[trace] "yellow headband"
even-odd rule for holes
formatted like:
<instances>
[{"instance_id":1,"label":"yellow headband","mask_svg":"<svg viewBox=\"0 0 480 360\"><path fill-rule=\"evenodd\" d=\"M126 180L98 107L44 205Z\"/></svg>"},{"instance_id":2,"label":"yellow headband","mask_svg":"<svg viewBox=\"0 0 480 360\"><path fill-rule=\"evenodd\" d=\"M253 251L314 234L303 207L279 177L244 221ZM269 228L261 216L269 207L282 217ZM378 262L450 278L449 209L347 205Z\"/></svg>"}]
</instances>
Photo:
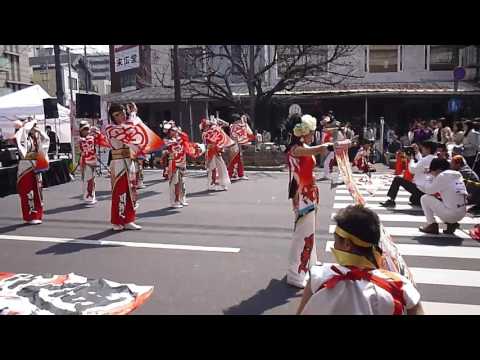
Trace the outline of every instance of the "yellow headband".
<instances>
[{"instance_id":1,"label":"yellow headband","mask_svg":"<svg viewBox=\"0 0 480 360\"><path fill-rule=\"evenodd\" d=\"M351 234L338 226L336 226L335 233L341 237L348 240L352 241L356 246L367 248L374 247L375 245L371 243L366 242Z\"/></svg>"}]
</instances>

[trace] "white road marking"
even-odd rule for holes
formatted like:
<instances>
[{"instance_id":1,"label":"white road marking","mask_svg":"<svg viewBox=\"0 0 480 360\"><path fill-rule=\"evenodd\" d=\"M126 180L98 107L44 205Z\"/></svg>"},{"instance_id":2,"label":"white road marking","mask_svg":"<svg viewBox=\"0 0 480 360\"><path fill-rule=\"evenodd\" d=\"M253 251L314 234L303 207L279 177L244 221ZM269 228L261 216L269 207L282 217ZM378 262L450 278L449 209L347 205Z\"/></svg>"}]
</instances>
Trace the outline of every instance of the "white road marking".
<instances>
[{"instance_id":1,"label":"white road marking","mask_svg":"<svg viewBox=\"0 0 480 360\"><path fill-rule=\"evenodd\" d=\"M426 302L422 301L423 308L426 315L480 315L480 305L461 304L451 303L430 302Z\"/></svg>"},{"instance_id":2,"label":"white road marking","mask_svg":"<svg viewBox=\"0 0 480 360\"><path fill-rule=\"evenodd\" d=\"M480 259L480 247L452 246L443 246L416 244L402 244L396 243L396 245L403 256L415 256L434 257L451 258L474 259ZM331 253L331 248L333 247L334 241L327 241L326 246L326 251Z\"/></svg>"},{"instance_id":3,"label":"white road marking","mask_svg":"<svg viewBox=\"0 0 480 360\"><path fill-rule=\"evenodd\" d=\"M397 214L391 214L393 213L385 214L377 214L382 222L412 222L425 223L426 221L425 216L421 215ZM461 224L468 224L475 225L479 223L480 219L476 218L466 217L459 222ZM443 223L440 218L436 217L436 219L439 224ZM331 214L331 219L333 219L336 213Z\"/></svg>"},{"instance_id":4,"label":"white road marking","mask_svg":"<svg viewBox=\"0 0 480 360\"><path fill-rule=\"evenodd\" d=\"M427 234L420 232L417 228L409 227L385 227L386 231L392 236L415 237L427 237L450 238L454 238L458 237L464 239L471 239L471 237L465 233L461 231L457 230L454 235L449 235L441 234L437 235ZM334 233L335 227L337 225L329 225L329 233L332 234Z\"/></svg>"},{"instance_id":5,"label":"white road marking","mask_svg":"<svg viewBox=\"0 0 480 360\"><path fill-rule=\"evenodd\" d=\"M338 189L336 192L336 194L341 195L348 195L351 193L346 189ZM388 191L389 190L379 190L374 192L374 195L387 195ZM406 191L400 190L398 193L399 196L410 196L411 194ZM371 194L371 192L363 190L361 190L360 193L362 195L370 196Z\"/></svg>"},{"instance_id":6,"label":"white road marking","mask_svg":"<svg viewBox=\"0 0 480 360\"><path fill-rule=\"evenodd\" d=\"M410 268L415 282L421 284L427 284L440 285L455 286L480 287L480 271L458 270L435 268Z\"/></svg>"},{"instance_id":7,"label":"white road marking","mask_svg":"<svg viewBox=\"0 0 480 360\"><path fill-rule=\"evenodd\" d=\"M363 199L367 202L381 202L386 201L391 198L387 197L377 196L371 197L367 196L363 196ZM335 196L334 201L339 201L352 200L352 197L349 195L343 196L345 195L337 195L339 196ZM395 200L396 203L406 203L410 202L409 197L397 197Z\"/></svg>"},{"instance_id":8,"label":"white road marking","mask_svg":"<svg viewBox=\"0 0 480 360\"><path fill-rule=\"evenodd\" d=\"M80 244L106 246L113 246L130 247L159 249L180 250L199 251L214 252L233 253L239 253L241 248L221 247L202 246L170 244L152 243L130 242L103 240L74 239L68 238L39 237L31 236L0 235L0 240L30 241L35 242L48 242L59 243Z\"/></svg>"},{"instance_id":9,"label":"white road marking","mask_svg":"<svg viewBox=\"0 0 480 360\"><path fill-rule=\"evenodd\" d=\"M419 207L409 205L405 204L399 204L394 208L397 210L416 210L423 214L423 210ZM386 212L390 208L386 208L378 204L371 204L367 203L366 207L373 210L385 210ZM349 202L341 203L334 203L333 209L340 209L344 208L349 205L354 205L353 201Z\"/></svg>"}]
</instances>

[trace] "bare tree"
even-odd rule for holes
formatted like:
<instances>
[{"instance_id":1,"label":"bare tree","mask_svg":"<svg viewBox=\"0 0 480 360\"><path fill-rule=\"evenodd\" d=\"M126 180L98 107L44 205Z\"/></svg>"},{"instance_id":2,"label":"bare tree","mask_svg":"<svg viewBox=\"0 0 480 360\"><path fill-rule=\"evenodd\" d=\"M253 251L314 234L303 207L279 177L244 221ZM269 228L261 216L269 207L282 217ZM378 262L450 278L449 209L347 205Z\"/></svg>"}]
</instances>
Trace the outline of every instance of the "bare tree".
<instances>
[{"instance_id":1,"label":"bare tree","mask_svg":"<svg viewBox=\"0 0 480 360\"><path fill-rule=\"evenodd\" d=\"M267 108L275 94L284 91L289 91L313 84L320 86L333 86L340 83L350 77L355 77L354 72L355 68L351 61L356 46L350 45L225 45L218 46L208 45L199 47L183 49L180 64L180 71L182 90L193 98L200 97L223 101L239 111L249 113L253 123L261 108ZM154 73L157 79L163 87L174 87L165 81L165 73ZM249 102L242 101L248 92Z\"/></svg>"}]
</instances>

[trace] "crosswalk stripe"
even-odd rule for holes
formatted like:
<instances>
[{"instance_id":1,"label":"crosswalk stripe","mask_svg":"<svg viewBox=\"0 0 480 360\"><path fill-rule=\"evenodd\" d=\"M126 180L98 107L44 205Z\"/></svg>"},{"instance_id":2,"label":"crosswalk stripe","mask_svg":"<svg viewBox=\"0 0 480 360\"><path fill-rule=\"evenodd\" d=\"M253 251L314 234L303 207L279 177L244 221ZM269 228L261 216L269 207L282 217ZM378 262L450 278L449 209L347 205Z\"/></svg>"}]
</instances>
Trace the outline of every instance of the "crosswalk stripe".
<instances>
[{"instance_id":1,"label":"crosswalk stripe","mask_svg":"<svg viewBox=\"0 0 480 360\"><path fill-rule=\"evenodd\" d=\"M480 287L480 271L458 270L435 268L425 268L409 267L410 271L412 272L413 278L416 284L427 284L440 285L453 286L476 287ZM324 263L323 266L328 266L332 263Z\"/></svg>"},{"instance_id":2,"label":"crosswalk stripe","mask_svg":"<svg viewBox=\"0 0 480 360\"><path fill-rule=\"evenodd\" d=\"M374 192L375 195L387 195L388 191L389 190L379 190ZM338 189L336 192L336 194L350 194L350 192L346 189ZM399 190L398 195L403 196L410 196L411 194L406 191L400 191ZM371 192L367 191L360 191L360 194L363 195L367 195L367 196L371 194Z\"/></svg>"},{"instance_id":3,"label":"crosswalk stripe","mask_svg":"<svg viewBox=\"0 0 480 360\"><path fill-rule=\"evenodd\" d=\"M397 204L395 208L397 210L415 210L423 214L423 210L419 207L406 204ZM387 211L389 209L377 204L372 204L370 203L366 205L366 207L372 210L383 210ZM340 203L336 202L333 207L335 209L340 209L345 208L345 207L350 205L354 205L353 200L349 202Z\"/></svg>"},{"instance_id":4,"label":"crosswalk stripe","mask_svg":"<svg viewBox=\"0 0 480 360\"><path fill-rule=\"evenodd\" d=\"M480 305L460 304L451 303L429 302L422 301L423 310L426 315L480 315Z\"/></svg>"},{"instance_id":5,"label":"crosswalk stripe","mask_svg":"<svg viewBox=\"0 0 480 360\"><path fill-rule=\"evenodd\" d=\"M375 196L376 197L363 196L363 199L368 202L379 202L386 201L391 198L387 197ZM351 200L353 198L349 195L337 195L339 196L335 196L334 200L337 201ZM406 202L410 202L409 197L397 197L395 200L396 203Z\"/></svg>"},{"instance_id":6,"label":"crosswalk stripe","mask_svg":"<svg viewBox=\"0 0 480 360\"><path fill-rule=\"evenodd\" d=\"M421 284L445 285L450 286L480 287L480 271L461 270L430 268L410 268L415 282Z\"/></svg>"},{"instance_id":7,"label":"crosswalk stripe","mask_svg":"<svg viewBox=\"0 0 480 360\"><path fill-rule=\"evenodd\" d=\"M448 238L456 238L471 239L471 237L465 233L459 230L456 231L454 235L439 234L439 235L426 234L421 232L416 228L410 227L384 227L388 233L392 236L415 237L425 237ZM329 225L329 233L332 234L334 233L336 225Z\"/></svg>"},{"instance_id":8,"label":"crosswalk stripe","mask_svg":"<svg viewBox=\"0 0 480 360\"><path fill-rule=\"evenodd\" d=\"M480 259L480 247L452 246L441 246L417 244L402 244L396 243L396 245L403 256L415 256L434 257L451 258L474 259ZM327 241L326 246L326 251L331 253L331 248L333 247L334 241Z\"/></svg>"},{"instance_id":9,"label":"crosswalk stripe","mask_svg":"<svg viewBox=\"0 0 480 360\"><path fill-rule=\"evenodd\" d=\"M407 222L426 223L426 219L425 216L421 215L395 214L386 214L380 213L382 214L377 214L382 222ZM469 224L474 225L478 224L480 219L476 218L466 217L458 222L461 224ZM438 223L444 223L437 217L435 217ZM336 213L331 214L331 219L333 219Z\"/></svg>"}]
</instances>

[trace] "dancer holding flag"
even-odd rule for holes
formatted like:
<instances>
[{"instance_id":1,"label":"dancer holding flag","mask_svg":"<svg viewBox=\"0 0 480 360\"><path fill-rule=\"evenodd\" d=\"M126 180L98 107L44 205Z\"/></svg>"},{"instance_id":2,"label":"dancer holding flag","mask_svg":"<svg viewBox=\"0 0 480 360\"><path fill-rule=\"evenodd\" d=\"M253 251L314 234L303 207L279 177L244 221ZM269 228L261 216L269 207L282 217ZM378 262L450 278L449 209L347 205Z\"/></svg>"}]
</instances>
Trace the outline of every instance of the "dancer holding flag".
<instances>
[{"instance_id":1,"label":"dancer holding flag","mask_svg":"<svg viewBox=\"0 0 480 360\"><path fill-rule=\"evenodd\" d=\"M242 156L242 145L248 144L256 138L249 126L246 115L241 116L241 117L237 114L233 114L232 117L234 122L230 126L230 136L236 144L231 147L232 152L229 163L228 168L228 174L231 179L238 178L242 180L248 180L248 177L244 173L244 168ZM236 169L236 175L234 175L235 167Z\"/></svg>"},{"instance_id":2,"label":"dancer holding flag","mask_svg":"<svg viewBox=\"0 0 480 360\"><path fill-rule=\"evenodd\" d=\"M148 153L157 150L162 146L163 141L141 121L135 125L131 123L127 123L125 109L122 105L116 104L112 104L109 109L109 116L112 122L105 129L106 135L112 147L111 175L112 189L111 221L114 230L118 231L123 229L132 230L138 230L142 228L135 224L134 191L132 184L135 174L135 170L132 159L139 150Z\"/></svg>"},{"instance_id":3,"label":"dancer holding flag","mask_svg":"<svg viewBox=\"0 0 480 360\"><path fill-rule=\"evenodd\" d=\"M231 183L225 163L221 155L225 148L234 145L233 140L223 131L222 126L229 125L225 121L211 117L209 120L205 118L201 120L200 129L202 132L202 138L207 148L205 157L206 163L208 182L208 190L215 190L226 191Z\"/></svg>"},{"instance_id":4,"label":"dancer holding flag","mask_svg":"<svg viewBox=\"0 0 480 360\"><path fill-rule=\"evenodd\" d=\"M289 133L290 140L286 150L289 169L289 199L291 199L295 216L294 229L292 243L290 250L289 263L287 274L287 283L295 287L304 288L308 280L308 273L311 266L315 265L317 261L315 235L316 212L319 201L319 191L315 181L314 170L316 162L315 156L321 153L330 143L313 146L308 145L312 143L316 125L316 119L309 115L300 116L296 114L289 119L287 126Z\"/></svg>"},{"instance_id":5,"label":"dancer holding flag","mask_svg":"<svg viewBox=\"0 0 480 360\"><path fill-rule=\"evenodd\" d=\"M17 131L15 135L20 159L18 164L17 181L17 191L20 197L23 219L26 224L41 224L43 216L42 177L41 172L48 170L49 165L47 154L50 142L48 135L37 127L37 121L30 117L24 123L17 121L15 125Z\"/></svg>"},{"instance_id":6,"label":"dancer holding flag","mask_svg":"<svg viewBox=\"0 0 480 360\"><path fill-rule=\"evenodd\" d=\"M168 158L168 178L169 182L171 206L174 208L181 208L189 205L186 199L185 177L186 173L186 155L197 159L203 152L201 147L196 144L191 143L187 134L175 126L175 123L169 123L165 125L163 130L167 132L166 151Z\"/></svg>"},{"instance_id":7,"label":"dancer holding flag","mask_svg":"<svg viewBox=\"0 0 480 360\"><path fill-rule=\"evenodd\" d=\"M109 148L110 146L105 136L101 134L99 129L95 127L91 127L87 120L82 120L79 125L79 131L80 135L79 142L79 146L81 153L80 165L83 184L83 200L88 205L93 205L97 202L95 194L95 170L98 165L97 162L97 155L95 151L95 146L100 146Z\"/></svg>"}]
</instances>

